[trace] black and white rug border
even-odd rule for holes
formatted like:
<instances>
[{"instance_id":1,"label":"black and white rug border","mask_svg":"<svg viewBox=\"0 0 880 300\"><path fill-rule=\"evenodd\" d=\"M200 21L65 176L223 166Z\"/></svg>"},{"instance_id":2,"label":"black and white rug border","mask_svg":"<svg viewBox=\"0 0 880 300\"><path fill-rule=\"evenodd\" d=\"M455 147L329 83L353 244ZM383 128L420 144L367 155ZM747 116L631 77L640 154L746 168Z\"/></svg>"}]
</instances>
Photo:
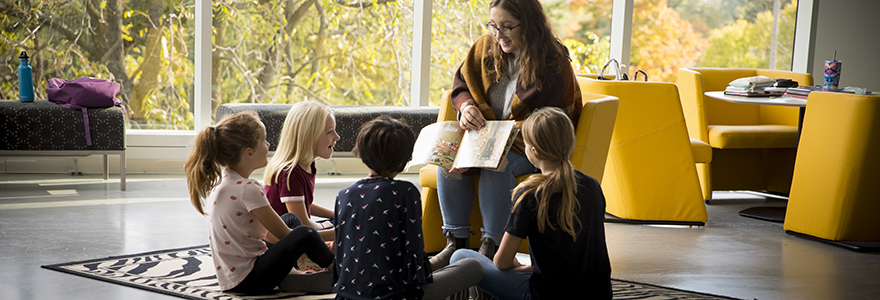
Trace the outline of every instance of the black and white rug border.
<instances>
[{"instance_id":1,"label":"black and white rug border","mask_svg":"<svg viewBox=\"0 0 880 300\"><path fill-rule=\"evenodd\" d=\"M136 263L141 263L162 260L157 257L151 260L150 256L166 255L173 258L181 257L180 252L189 252L193 256L204 255L204 251L209 245L194 246L161 250L91 259L46 265L40 267L47 269L126 286L182 298L195 300L212 299L288 299L292 297L301 296L301 294L285 293L272 295L252 297L193 287L183 284L166 282L157 287L146 284L121 280L116 277L102 276L74 269L70 266L79 266L115 260L126 260L134 258L148 258ZM738 299L731 297L652 284L620 279L611 279L619 284L625 284L635 287L644 286L653 288L665 292L654 295L664 299ZM621 294L615 293L615 299L648 299L653 297L637 291L630 294ZM188 295L187 292L196 292L198 296ZM210 276L204 280L217 279ZM320 295L312 295L317 297L321 299Z\"/></svg>"}]
</instances>

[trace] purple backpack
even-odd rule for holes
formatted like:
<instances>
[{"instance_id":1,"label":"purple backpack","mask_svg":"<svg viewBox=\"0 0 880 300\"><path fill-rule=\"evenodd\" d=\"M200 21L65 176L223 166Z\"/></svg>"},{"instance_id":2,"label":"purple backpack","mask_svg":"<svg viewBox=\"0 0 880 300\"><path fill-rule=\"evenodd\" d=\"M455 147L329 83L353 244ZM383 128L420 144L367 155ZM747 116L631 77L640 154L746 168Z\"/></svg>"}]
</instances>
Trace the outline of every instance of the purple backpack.
<instances>
[{"instance_id":1,"label":"purple backpack","mask_svg":"<svg viewBox=\"0 0 880 300\"><path fill-rule=\"evenodd\" d=\"M89 122L87 108L103 108L115 106L119 106L124 108L121 100L114 96L120 92L120 84L103 79L99 79L86 77L82 77L71 81L66 81L62 79L56 78L49 79L46 89L48 100L66 108L82 110L87 143L90 147L92 143L89 127Z\"/></svg>"}]
</instances>

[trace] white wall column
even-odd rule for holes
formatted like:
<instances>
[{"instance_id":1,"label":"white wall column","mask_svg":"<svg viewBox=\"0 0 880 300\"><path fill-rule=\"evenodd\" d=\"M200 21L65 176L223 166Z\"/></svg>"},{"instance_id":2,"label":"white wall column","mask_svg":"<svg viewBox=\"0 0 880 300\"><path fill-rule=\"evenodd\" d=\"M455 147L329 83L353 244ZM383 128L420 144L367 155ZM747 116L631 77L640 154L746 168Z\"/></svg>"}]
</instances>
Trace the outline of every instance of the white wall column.
<instances>
[{"instance_id":1,"label":"white wall column","mask_svg":"<svg viewBox=\"0 0 880 300\"><path fill-rule=\"evenodd\" d=\"M612 21L611 30L610 53L610 58L616 59L620 64L630 66L631 39L632 35L633 4L633 0L614 0L612 6ZM610 72L606 70L607 73L613 74L617 72Z\"/></svg>"},{"instance_id":2,"label":"white wall column","mask_svg":"<svg viewBox=\"0 0 880 300\"><path fill-rule=\"evenodd\" d=\"M431 45L432 8L433 4L433 0L414 0L413 21L413 38L412 51L411 74L411 106L429 106L430 67Z\"/></svg>"},{"instance_id":3,"label":"white wall column","mask_svg":"<svg viewBox=\"0 0 880 300\"><path fill-rule=\"evenodd\" d=\"M792 57L792 71L803 73L812 73L813 67L813 58L815 55L814 51L817 23L815 21L818 15L818 0L799 0L798 2L794 42ZM813 83L819 84L816 77Z\"/></svg>"},{"instance_id":4,"label":"white wall column","mask_svg":"<svg viewBox=\"0 0 880 300\"><path fill-rule=\"evenodd\" d=\"M197 131L206 126L212 125L211 107L212 61L212 1L197 0L195 3L195 63L194 86L194 129Z\"/></svg>"}]
</instances>

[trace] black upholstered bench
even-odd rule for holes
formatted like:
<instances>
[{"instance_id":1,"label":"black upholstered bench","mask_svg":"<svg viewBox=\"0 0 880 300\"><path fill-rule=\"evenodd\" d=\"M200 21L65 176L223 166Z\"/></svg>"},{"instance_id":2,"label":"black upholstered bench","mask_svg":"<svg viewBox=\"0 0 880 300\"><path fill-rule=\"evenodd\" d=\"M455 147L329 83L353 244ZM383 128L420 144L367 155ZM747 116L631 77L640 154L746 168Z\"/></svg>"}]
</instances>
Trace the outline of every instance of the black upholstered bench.
<instances>
[{"instance_id":1,"label":"black upholstered bench","mask_svg":"<svg viewBox=\"0 0 880 300\"><path fill-rule=\"evenodd\" d=\"M352 157L351 151L355 145L355 140L359 129L362 124L379 116L386 115L403 120L413 128L414 132L417 136L422 128L436 121L439 111L438 107L377 106L376 106L329 106L333 111L337 125L337 131L341 139L336 143L334 156L341 157ZM215 122L220 120L224 117L242 111L253 111L257 112L267 129L267 140L270 144L269 151L274 151L277 146L283 123L292 104L223 104L217 110L215 116Z\"/></svg>"},{"instance_id":2,"label":"black upholstered bench","mask_svg":"<svg viewBox=\"0 0 880 300\"><path fill-rule=\"evenodd\" d=\"M88 113L92 145L87 145L82 111L62 107L46 100L38 100L29 103L10 100L0 101L0 156L80 156L103 155L103 178L109 180L109 170L108 155L119 155L120 163L120 187L123 192L126 188L125 175L125 124L123 111L120 107L102 108L89 108Z\"/></svg>"}]
</instances>

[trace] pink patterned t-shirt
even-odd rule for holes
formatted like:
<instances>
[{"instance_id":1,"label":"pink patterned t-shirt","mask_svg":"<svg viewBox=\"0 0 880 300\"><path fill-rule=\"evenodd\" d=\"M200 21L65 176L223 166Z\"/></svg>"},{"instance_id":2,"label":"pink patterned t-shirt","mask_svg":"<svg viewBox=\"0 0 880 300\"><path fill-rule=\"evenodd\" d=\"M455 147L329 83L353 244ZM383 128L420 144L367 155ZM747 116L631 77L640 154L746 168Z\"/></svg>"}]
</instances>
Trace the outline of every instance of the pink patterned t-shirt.
<instances>
[{"instance_id":1,"label":"pink patterned t-shirt","mask_svg":"<svg viewBox=\"0 0 880 300\"><path fill-rule=\"evenodd\" d=\"M237 286L248 274L253 268L255 260L265 252L267 248L263 240L267 233L266 229L251 211L269 205L261 184L255 180L245 178L229 168L223 170L220 184L216 186L205 201L208 214L208 228L210 244L216 272L221 290L228 290Z\"/></svg>"}]
</instances>

